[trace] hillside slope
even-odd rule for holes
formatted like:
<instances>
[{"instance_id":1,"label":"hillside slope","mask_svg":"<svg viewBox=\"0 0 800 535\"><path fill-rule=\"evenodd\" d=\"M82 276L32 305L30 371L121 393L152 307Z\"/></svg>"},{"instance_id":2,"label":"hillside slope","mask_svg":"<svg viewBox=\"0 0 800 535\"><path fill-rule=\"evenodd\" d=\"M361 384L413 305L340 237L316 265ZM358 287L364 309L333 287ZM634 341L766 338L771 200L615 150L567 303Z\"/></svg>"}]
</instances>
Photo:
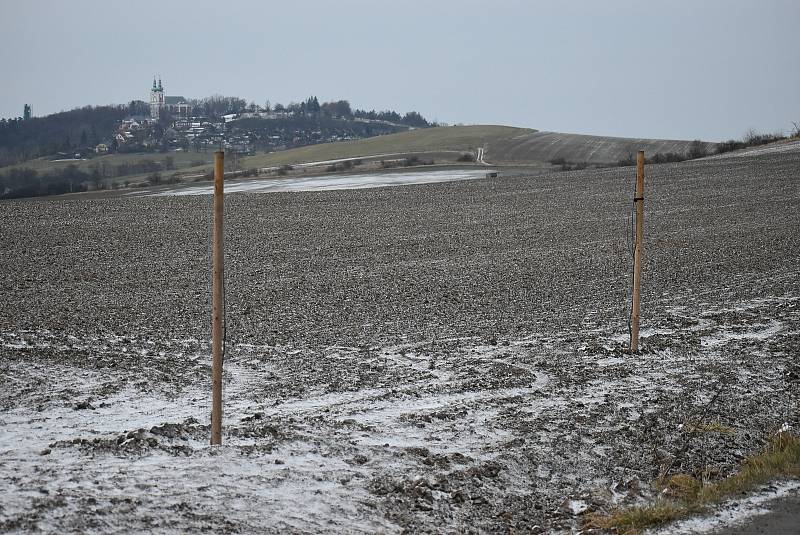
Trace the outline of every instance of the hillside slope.
<instances>
[{"instance_id":1,"label":"hillside slope","mask_svg":"<svg viewBox=\"0 0 800 535\"><path fill-rule=\"evenodd\" d=\"M693 142L688 140L663 140L639 138L625 138L549 132L542 132L532 129L487 125L475 125L420 129L348 142L314 145L287 151L256 155L245 160L245 167L259 167L381 155L415 152L469 151L475 154L478 147L485 148L485 160L492 164L540 164L559 159L574 163L581 162L598 165L614 164L643 149L649 157L657 153L670 153L687 154ZM716 144L704 142L704 146L709 153L713 152Z\"/></svg>"},{"instance_id":2,"label":"hillside slope","mask_svg":"<svg viewBox=\"0 0 800 535\"><path fill-rule=\"evenodd\" d=\"M488 147L486 159L493 163L504 163L547 162L562 158L569 162L585 162L589 164L611 164L626 158L640 150L644 150L648 156L658 153L672 153L687 154L693 141L679 140L662 140L639 138L625 138L535 131L523 133L510 139L505 139ZM712 152L716 144L704 143L707 152Z\"/></svg>"},{"instance_id":3,"label":"hillside slope","mask_svg":"<svg viewBox=\"0 0 800 535\"><path fill-rule=\"evenodd\" d=\"M492 125L425 128L351 141L319 144L249 156L233 156L229 169L240 169L257 174L286 173L285 165L295 167L294 172L304 174L311 168L312 172L330 172L331 164L343 160L363 160L361 170L379 170L385 168L420 164L457 165L476 165L462 155L470 152L480 165L551 168L553 163L585 164L598 166L613 165L622 160L631 159L637 150L644 150L649 158L657 153L687 155L693 141L641 139L544 132L522 128ZM105 183L106 187L143 183L155 176L160 180L201 180L212 172L210 165L213 156L211 152L171 152L138 154L114 154L82 160L67 160L54 161L43 158L0 169L0 196L30 196L96 189ZM717 144L703 143L707 153L714 153ZM412 156L419 159L410 164Z\"/></svg>"},{"instance_id":4,"label":"hillside slope","mask_svg":"<svg viewBox=\"0 0 800 535\"><path fill-rule=\"evenodd\" d=\"M515 137L536 132L532 129L489 125L459 126L418 129L399 133L374 137L353 141L313 145L290 150L258 155L245 159L245 167L264 167L272 165L291 164L346 158L366 157L387 154L416 152L475 151L478 147L499 145L503 146Z\"/></svg>"}]
</instances>

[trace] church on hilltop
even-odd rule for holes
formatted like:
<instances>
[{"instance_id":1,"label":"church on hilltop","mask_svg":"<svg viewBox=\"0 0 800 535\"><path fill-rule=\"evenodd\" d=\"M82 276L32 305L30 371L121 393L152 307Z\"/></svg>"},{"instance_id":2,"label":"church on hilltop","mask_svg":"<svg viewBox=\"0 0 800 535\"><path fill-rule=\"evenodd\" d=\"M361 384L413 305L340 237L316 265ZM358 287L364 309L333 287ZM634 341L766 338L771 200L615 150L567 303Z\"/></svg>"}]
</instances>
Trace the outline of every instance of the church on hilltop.
<instances>
[{"instance_id":1,"label":"church on hilltop","mask_svg":"<svg viewBox=\"0 0 800 535\"><path fill-rule=\"evenodd\" d=\"M150 93L150 115L152 120L158 120L163 110L165 110L174 116L187 117L191 115L192 111L192 105L188 103L183 96L165 96L161 78L157 82L154 76L152 87Z\"/></svg>"}]
</instances>

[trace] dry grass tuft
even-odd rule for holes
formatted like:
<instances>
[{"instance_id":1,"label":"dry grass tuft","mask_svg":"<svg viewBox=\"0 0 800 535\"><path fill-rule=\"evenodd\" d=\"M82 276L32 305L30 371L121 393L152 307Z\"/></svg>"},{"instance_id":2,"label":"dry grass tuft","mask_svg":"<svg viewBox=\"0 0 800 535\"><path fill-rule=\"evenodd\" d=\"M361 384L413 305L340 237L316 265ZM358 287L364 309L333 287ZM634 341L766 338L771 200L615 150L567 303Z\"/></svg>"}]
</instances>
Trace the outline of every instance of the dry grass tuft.
<instances>
[{"instance_id":1,"label":"dry grass tuft","mask_svg":"<svg viewBox=\"0 0 800 535\"><path fill-rule=\"evenodd\" d=\"M678 474L670 477L666 483L663 493L672 498L686 501L695 499L703 487L702 482L693 476L688 474Z\"/></svg>"},{"instance_id":2,"label":"dry grass tuft","mask_svg":"<svg viewBox=\"0 0 800 535\"><path fill-rule=\"evenodd\" d=\"M685 431L690 432L714 432L726 434L731 434L735 431L732 427L716 422L710 422L708 423L690 423L685 426Z\"/></svg>"},{"instance_id":3,"label":"dry grass tuft","mask_svg":"<svg viewBox=\"0 0 800 535\"><path fill-rule=\"evenodd\" d=\"M662 524L704 511L711 505L753 489L772 480L784 477L800 478L800 437L787 431L781 431L772 437L763 451L744 460L738 472L728 478L714 482L706 483L688 474L678 474L656 484L662 488L665 497L649 505L614 510L609 514L596 513L587 516L585 527L608 530L618 533L631 535L640 533L644 529Z\"/></svg>"},{"instance_id":4,"label":"dry grass tuft","mask_svg":"<svg viewBox=\"0 0 800 535\"><path fill-rule=\"evenodd\" d=\"M647 506L633 507L614 511L609 515L603 515L599 513L588 515L584 527L597 529L610 530L623 535L637 535L644 529L653 526L666 523L679 518L685 515L685 511L673 502L664 500Z\"/></svg>"}]
</instances>

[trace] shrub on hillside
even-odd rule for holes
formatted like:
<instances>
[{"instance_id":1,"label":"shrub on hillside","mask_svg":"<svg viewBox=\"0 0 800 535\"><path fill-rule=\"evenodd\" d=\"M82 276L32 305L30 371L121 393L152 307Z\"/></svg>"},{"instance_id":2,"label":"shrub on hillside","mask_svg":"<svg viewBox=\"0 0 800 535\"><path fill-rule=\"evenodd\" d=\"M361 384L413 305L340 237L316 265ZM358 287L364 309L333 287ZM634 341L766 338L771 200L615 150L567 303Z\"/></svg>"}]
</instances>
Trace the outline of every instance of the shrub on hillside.
<instances>
[{"instance_id":1,"label":"shrub on hillside","mask_svg":"<svg viewBox=\"0 0 800 535\"><path fill-rule=\"evenodd\" d=\"M636 165L636 160L633 154L634 153L629 153L627 157L628 158L619 159L617 162L617 166L621 167L632 166Z\"/></svg>"},{"instance_id":2,"label":"shrub on hillside","mask_svg":"<svg viewBox=\"0 0 800 535\"><path fill-rule=\"evenodd\" d=\"M719 143L716 148L716 153L720 154L733 151L738 150L747 146L743 141L739 141L731 139L723 142Z\"/></svg>"},{"instance_id":3,"label":"shrub on hillside","mask_svg":"<svg viewBox=\"0 0 800 535\"><path fill-rule=\"evenodd\" d=\"M326 167L326 172L333 172L346 171L352 169L354 165L354 161L346 160L345 161L333 164Z\"/></svg>"},{"instance_id":4,"label":"shrub on hillside","mask_svg":"<svg viewBox=\"0 0 800 535\"><path fill-rule=\"evenodd\" d=\"M560 164L560 170L565 171L582 170L588 168L588 162L578 162L570 164L566 162L562 157L556 160L564 162Z\"/></svg>"},{"instance_id":5,"label":"shrub on hillside","mask_svg":"<svg viewBox=\"0 0 800 535\"><path fill-rule=\"evenodd\" d=\"M782 133L766 134L761 134L753 129L749 129L745 134L743 140L728 140L717 145L716 153L719 154L754 146L758 146L786 139Z\"/></svg>"},{"instance_id":6,"label":"shrub on hillside","mask_svg":"<svg viewBox=\"0 0 800 535\"><path fill-rule=\"evenodd\" d=\"M434 165L434 159L426 160L421 159L417 156L412 156L405 159L403 163L405 167L413 166L426 165Z\"/></svg>"},{"instance_id":7,"label":"shrub on hillside","mask_svg":"<svg viewBox=\"0 0 800 535\"><path fill-rule=\"evenodd\" d=\"M89 184L94 182L91 175L71 163L64 168L45 173L41 173L33 169L27 168L11 169L4 174L0 174L0 198L13 198L55 195L67 193L87 191Z\"/></svg>"},{"instance_id":8,"label":"shrub on hillside","mask_svg":"<svg viewBox=\"0 0 800 535\"><path fill-rule=\"evenodd\" d=\"M704 143L699 140L694 140L691 144L689 149L688 156L689 159L694 159L704 157L708 155L706 148Z\"/></svg>"}]
</instances>

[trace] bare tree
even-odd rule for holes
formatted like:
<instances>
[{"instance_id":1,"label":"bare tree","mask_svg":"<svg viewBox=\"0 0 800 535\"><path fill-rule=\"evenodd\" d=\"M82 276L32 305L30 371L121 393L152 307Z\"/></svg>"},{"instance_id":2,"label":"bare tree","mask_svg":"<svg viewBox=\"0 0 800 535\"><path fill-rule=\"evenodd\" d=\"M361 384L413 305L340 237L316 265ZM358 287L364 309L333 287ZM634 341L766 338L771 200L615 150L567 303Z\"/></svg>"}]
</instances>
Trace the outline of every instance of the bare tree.
<instances>
[{"instance_id":1,"label":"bare tree","mask_svg":"<svg viewBox=\"0 0 800 535\"><path fill-rule=\"evenodd\" d=\"M762 137L758 131L753 128L749 128L745 133L743 137L743 141L749 145L753 144L757 141Z\"/></svg>"}]
</instances>

